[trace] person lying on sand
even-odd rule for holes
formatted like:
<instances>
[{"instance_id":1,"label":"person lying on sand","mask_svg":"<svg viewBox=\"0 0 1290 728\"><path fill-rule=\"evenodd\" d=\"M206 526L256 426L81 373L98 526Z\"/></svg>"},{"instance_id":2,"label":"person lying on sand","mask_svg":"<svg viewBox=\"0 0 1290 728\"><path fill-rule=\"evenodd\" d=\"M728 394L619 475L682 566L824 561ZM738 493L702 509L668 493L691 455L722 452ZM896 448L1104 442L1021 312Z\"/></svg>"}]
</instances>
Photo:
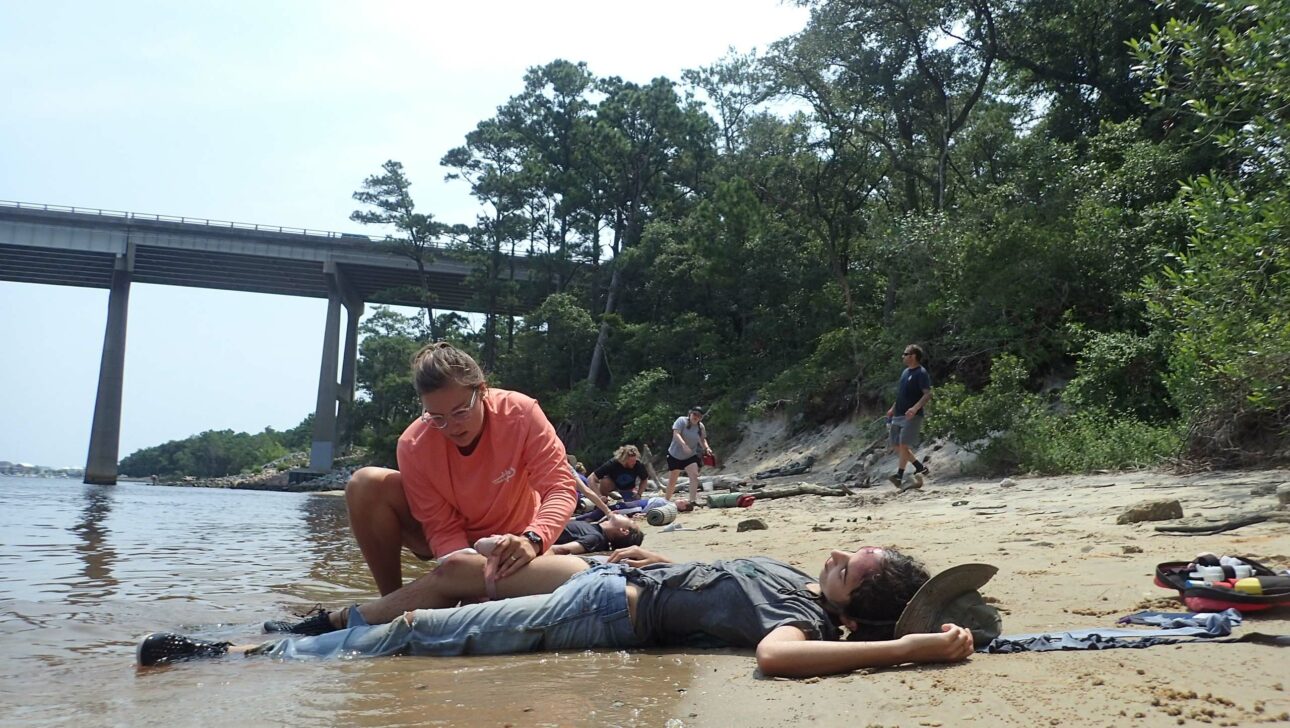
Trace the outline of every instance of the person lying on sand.
<instances>
[{"instance_id":1,"label":"person lying on sand","mask_svg":"<svg viewBox=\"0 0 1290 728\"><path fill-rule=\"evenodd\" d=\"M350 610L349 628L317 636L279 639L252 646L200 640L173 633L152 633L138 643L137 664L149 666L235 654L289 658L421 655L505 654L597 648L621 649L660 646L756 648L757 667L767 676L804 677L906 663L956 662L966 659L974 650L973 628L998 634L998 614L975 592L997 571L991 565L973 564L951 568L931 580L922 564L893 549L874 547L829 552L817 579L774 559L763 557L677 564L637 546L613 553L608 563L591 566L578 557L547 556L530 566L567 571L570 578L551 593L438 609L418 609L384 625L367 625L358 610ZM951 615L967 624L955 625L946 618Z\"/></svg>"},{"instance_id":2,"label":"person lying on sand","mask_svg":"<svg viewBox=\"0 0 1290 728\"><path fill-rule=\"evenodd\" d=\"M614 514L596 523L573 520L567 523L549 553L557 555L575 555L620 549L640 545L643 541L643 534L640 529L629 516Z\"/></svg>"}]
</instances>

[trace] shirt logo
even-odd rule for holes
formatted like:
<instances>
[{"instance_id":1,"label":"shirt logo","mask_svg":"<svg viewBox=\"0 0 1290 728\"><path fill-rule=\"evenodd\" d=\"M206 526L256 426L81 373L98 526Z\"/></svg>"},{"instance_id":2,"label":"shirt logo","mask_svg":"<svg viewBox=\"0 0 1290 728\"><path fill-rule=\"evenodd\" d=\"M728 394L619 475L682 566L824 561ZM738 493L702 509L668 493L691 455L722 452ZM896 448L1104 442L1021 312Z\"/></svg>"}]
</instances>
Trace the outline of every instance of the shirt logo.
<instances>
[{"instance_id":1,"label":"shirt logo","mask_svg":"<svg viewBox=\"0 0 1290 728\"><path fill-rule=\"evenodd\" d=\"M516 472L514 467L509 467L491 482L495 485L501 485L509 481L514 477Z\"/></svg>"}]
</instances>

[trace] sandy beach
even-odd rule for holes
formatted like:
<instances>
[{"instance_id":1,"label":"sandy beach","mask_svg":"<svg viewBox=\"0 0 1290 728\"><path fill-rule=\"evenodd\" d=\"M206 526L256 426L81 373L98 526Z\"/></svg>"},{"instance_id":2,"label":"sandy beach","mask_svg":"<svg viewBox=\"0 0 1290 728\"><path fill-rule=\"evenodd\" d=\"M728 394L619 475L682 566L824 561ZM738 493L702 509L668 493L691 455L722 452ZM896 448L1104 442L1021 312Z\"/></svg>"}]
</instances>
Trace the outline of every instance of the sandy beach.
<instances>
[{"instance_id":1,"label":"sandy beach","mask_svg":"<svg viewBox=\"0 0 1290 728\"><path fill-rule=\"evenodd\" d=\"M1153 530L1160 523L1115 524L1126 507L1144 500L1177 498L1188 522L1276 508L1276 495L1251 495L1252 490L1290 481L1290 470L1263 470L1174 475L1155 471L1044 478L1014 478L1015 485L1000 486L1001 481L940 477L920 491L898 492L891 485L875 486L848 497L806 496L759 502L749 509L701 510L684 518L682 530L649 529L644 546L680 558L715 558L767 553L816 574L829 548L869 544L894 546L918 556L934 571L970 561L998 565L999 573L983 591L1003 611L1005 634L1113 626L1117 617L1141 610L1186 611L1170 592L1152 585L1156 563L1189 559L1200 552L1251 556L1272 567L1290 567L1290 527L1283 523L1264 523L1213 536L1165 535ZM687 726L854 725L858 726L1049 725L1247 725L1264 722L1290 722L1290 656L1278 648L1245 644L1188 644L1101 651L974 656L969 662L952 666L887 669L800 681L762 678L748 653L692 653L696 676L674 711ZM1290 633L1290 609L1250 616L1238 632ZM770 488L802 482L833 485L833 478L807 475L767 481ZM736 532L739 520L763 519L768 529Z\"/></svg>"}]
</instances>

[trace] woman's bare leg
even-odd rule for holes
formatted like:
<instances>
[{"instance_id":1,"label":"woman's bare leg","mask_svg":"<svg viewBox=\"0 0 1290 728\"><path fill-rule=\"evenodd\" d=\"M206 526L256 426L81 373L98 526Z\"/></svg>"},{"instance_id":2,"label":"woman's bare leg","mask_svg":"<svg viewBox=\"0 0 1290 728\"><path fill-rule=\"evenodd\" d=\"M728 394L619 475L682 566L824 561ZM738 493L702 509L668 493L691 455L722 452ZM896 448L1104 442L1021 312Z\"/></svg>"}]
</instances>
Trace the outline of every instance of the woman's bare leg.
<instances>
[{"instance_id":1,"label":"woman's bare leg","mask_svg":"<svg viewBox=\"0 0 1290 728\"><path fill-rule=\"evenodd\" d=\"M397 590L358 607L363 619L370 624L379 624L391 621L405 612L420 609L452 607L461 602L478 601L486 596L484 577L485 557L474 554L458 554L427 574ZM501 598L551 593L575 574L589 568L587 562L578 556L547 555L538 557L514 574L496 582L496 597ZM345 627L345 610L339 610L332 615L333 626Z\"/></svg>"},{"instance_id":2,"label":"woman's bare leg","mask_svg":"<svg viewBox=\"0 0 1290 728\"><path fill-rule=\"evenodd\" d=\"M355 472L346 486L345 495L351 529L381 595L391 594L402 586L401 551L405 547L421 558L428 559L431 554L420 523L412 516L404 492L399 471L367 466Z\"/></svg>"},{"instance_id":3,"label":"woman's bare leg","mask_svg":"<svg viewBox=\"0 0 1290 728\"><path fill-rule=\"evenodd\" d=\"M697 493L699 485L699 478L698 480L699 468L696 463L691 463L686 466L685 472L689 478L689 494L691 503L697 503Z\"/></svg>"}]
</instances>

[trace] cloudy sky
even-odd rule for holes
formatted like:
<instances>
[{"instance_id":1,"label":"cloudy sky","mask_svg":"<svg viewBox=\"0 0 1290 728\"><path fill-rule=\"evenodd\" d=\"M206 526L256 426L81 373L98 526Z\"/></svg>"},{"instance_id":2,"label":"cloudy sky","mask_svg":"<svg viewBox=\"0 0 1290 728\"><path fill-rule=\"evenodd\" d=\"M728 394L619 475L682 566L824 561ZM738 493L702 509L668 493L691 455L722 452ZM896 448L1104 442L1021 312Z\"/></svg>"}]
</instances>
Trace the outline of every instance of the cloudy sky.
<instances>
[{"instance_id":1,"label":"cloudy sky","mask_svg":"<svg viewBox=\"0 0 1290 728\"><path fill-rule=\"evenodd\" d=\"M650 3L576 0L441 2L91 2L0 3L0 199L353 232L351 193L388 158L404 162L418 206L447 222L471 222L475 208L461 183L445 183L438 159L521 87L524 69L559 58L587 62L592 73L644 83L659 75L678 80L682 69L711 64L729 49L760 49L804 26L807 11L777 0L656 0ZM251 431L295 426L314 406L326 302L311 299L137 284L131 288L120 455L209 429ZM81 467L85 462L106 315L107 291L0 282L0 460Z\"/></svg>"}]
</instances>

